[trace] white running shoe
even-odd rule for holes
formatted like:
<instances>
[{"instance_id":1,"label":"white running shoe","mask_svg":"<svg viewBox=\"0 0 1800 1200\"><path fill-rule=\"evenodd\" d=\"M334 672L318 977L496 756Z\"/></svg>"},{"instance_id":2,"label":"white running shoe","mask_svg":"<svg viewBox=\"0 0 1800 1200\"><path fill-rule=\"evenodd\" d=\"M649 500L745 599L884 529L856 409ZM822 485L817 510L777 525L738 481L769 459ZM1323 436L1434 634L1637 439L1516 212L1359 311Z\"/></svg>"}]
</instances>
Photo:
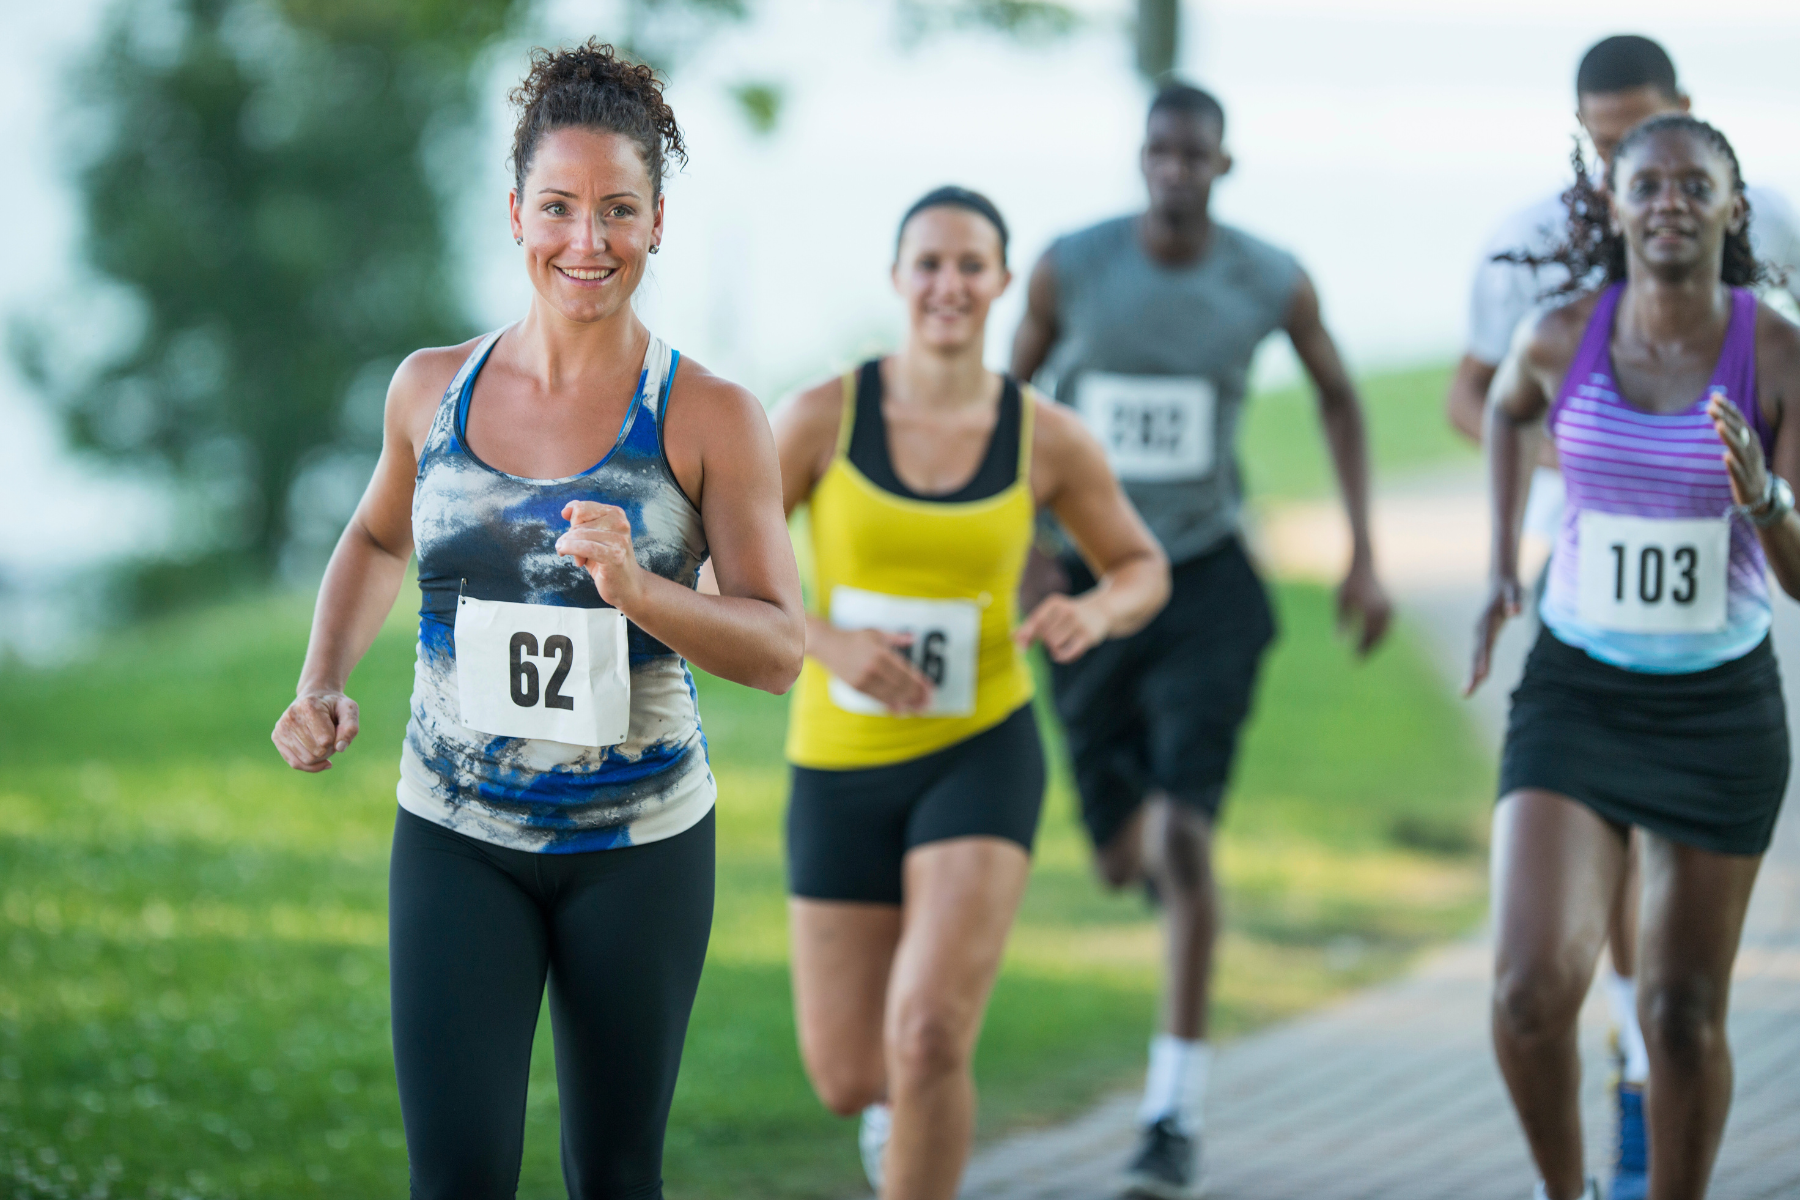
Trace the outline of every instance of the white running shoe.
<instances>
[{"instance_id":1,"label":"white running shoe","mask_svg":"<svg viewBox=\"0 0 1800 1200\"><path fill-rule=\"evenodd\" d=\"M867 1106L862 1110L858 1136L858 1143L863 1167L870 1186L878 1195L881 1191L883 1155L889 1140L891 1131L891 1110L884 1102Z\"/></svg>"},{"instance_id":2,"label":"white running shoe","mask_svg":"<svg viewBox=\"0 0 1800 1200\"><path fill-rule=\"evenodd\" d=\"M1597 1181L1593 1177L1589 1177L1581 1200L1601 1200L1601 1195ZM1533 1200L1550 1200L1544 1183L1540 1179L1535 1188L1533 1194Z\"/></svg>"}]
</instances>

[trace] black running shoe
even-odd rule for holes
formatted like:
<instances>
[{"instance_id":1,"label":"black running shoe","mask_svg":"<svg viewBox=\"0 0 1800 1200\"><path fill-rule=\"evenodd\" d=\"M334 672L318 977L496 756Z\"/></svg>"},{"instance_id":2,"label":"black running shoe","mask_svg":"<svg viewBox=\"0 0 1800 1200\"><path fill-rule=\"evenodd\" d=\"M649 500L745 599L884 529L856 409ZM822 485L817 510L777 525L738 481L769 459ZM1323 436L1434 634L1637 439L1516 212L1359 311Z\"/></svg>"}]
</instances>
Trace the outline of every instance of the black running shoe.
<instances>
[{"instance_id":1,"label":"black running shoe","mask_svg":"<svg viewBox=\"0 0 1800 1200\"><path fill-rule=\"evenodd\" d=\"M1125 1196L1147 1200L1192 1200L1196 1195L1200 1149L1199 1136L1184 1133L1173 1116L1166 1116L1144 1130L1142 1143L1126 1174Z\"/></svg>"}]
</instances>

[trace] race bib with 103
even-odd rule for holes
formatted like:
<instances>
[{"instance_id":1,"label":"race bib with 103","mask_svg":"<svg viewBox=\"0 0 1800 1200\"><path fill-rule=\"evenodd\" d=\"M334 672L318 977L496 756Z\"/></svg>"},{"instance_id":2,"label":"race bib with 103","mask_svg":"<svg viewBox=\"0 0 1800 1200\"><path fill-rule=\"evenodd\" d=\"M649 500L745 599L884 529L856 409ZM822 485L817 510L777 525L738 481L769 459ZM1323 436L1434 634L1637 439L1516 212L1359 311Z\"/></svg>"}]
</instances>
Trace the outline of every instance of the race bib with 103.
<instances>
[{"instance_id":1,"label":"race bib with 103","mask_svg":"<svg viewBox=\"0 0 1800 1200\"><path fill-rule=\"evenodd\" d=\"M1122 480L1147 482L1193 480L1207 476L1214 469L1216 390L1211 381L1201 377L1143 376L1090 372L1081 376L1077 389L1077 408L1091 432L1101 441L1115 474Z\"/></svg>"},{"instance_id":2,"label":"race bib with 103","mask_svg":"<svg viewBox=\"0 0 1800 1200\"><path fill-rule=\"evenodd\" d=\"M1727 573L1731 531L1726 518L1661 519L1583 511L1578 518L1579 551L1578 610L1581 620L1613 631L1637 633L1706 633L1724 629L1727 616Z\"/></svg>"},{"instance_id":3,"label":"race bib with 103","mask_svg":"<svg viewBox=\"0 0 1800 1200\"><path fill-rule=\"evenodd\" d=\"M626 619L616 608L592 609L486 601L459 596L455 626L457 674L462 724L495 736L539 739L602 748L625 741L630 724L630 682Z\"/></svg>"},{"instance_id":4,"label":"race bib with 103","mask_svg":"<svg viewBox=\"0 0 1800 1200\"><path fill-rule=\"evenodd\" d=\"M839 585L831 590L829 619L834 627L848 629L875 629L892 634L911 634L910 646L895 648L935 685L930 703L915 716L969 716L975 709L980 630L980 608L974 601L928 599L892 596ZM845 711L871 715L896 715L885 705L832 675L827 693L834 704Z\"/></svg>"}]
</instances>

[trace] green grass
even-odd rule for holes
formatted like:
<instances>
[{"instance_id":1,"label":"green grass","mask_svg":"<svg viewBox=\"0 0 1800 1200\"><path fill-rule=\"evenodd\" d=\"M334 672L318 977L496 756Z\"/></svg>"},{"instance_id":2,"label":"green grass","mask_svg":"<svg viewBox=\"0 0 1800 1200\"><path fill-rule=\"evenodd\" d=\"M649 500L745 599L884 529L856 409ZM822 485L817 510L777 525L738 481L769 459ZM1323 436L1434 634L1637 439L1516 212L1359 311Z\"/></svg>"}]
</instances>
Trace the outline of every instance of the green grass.
<instances>
[{"instance_id":1,"label":"green grass","mask_svg":"<svg viewBox=\"0 0 1800 1200\"><path fill-rule=\"evenodd\" d=\"M90 659L58 670L0 669L0 1195L26 1197L372 1197L404 1194L405 1164L386 1026L385 873L397 756L412 668L408 621L396 619L351 681L367 722L359 744L321 777L287 772L267 742L267 728L289 695L306 634L306 604L280 597L173 618L98 642ZM1403 637L1370 663L1355 666L1330 633L1329 598L1317 588L1280 589L1284 638L1271 663L1220 846L1231 922L1222 950L1217 1025L1229 1037L1396 970L1416 948L1466 929L1480 912L1479 832L1489 772L1459 714ZM796 1058L787 981L779 829L785 775L777 756L786 702L707 678L701 700L721 787L718 915L669 1136L668 1185L672 1197L841 1196L858 1181L852 1125L826 1115L811 1096ZM979 1053L983 1134L1070 1115L1107 1088L1135 1081L1154 1008L1158 952L1155 927L1140 897L1103 895L1092 881L1065 778L1057 773L1033 878ZM522 1197L556 1197L555 1093L546 1028L536 1048Z\"/></svg>"},{"instance_id":2,"label":"green grass","mask_svg":"<svg viewBox=\"0 0 1800 1200\"><path fill-rule=\"evenodd\" d=\"M1443 366L1372 374L1357 380L1368 422L1372 462L1377 480L1446 463L1479 461L1479 451L1449 427L1444 412L1444 398L1454 368ZM1305 383L1255 394L1247 405L1241 437L1242 464L1248 494L1260 501L1314 497L1330 493L1336 485L1319 425L1313 393Z\"/></svg>"}]
</instances>

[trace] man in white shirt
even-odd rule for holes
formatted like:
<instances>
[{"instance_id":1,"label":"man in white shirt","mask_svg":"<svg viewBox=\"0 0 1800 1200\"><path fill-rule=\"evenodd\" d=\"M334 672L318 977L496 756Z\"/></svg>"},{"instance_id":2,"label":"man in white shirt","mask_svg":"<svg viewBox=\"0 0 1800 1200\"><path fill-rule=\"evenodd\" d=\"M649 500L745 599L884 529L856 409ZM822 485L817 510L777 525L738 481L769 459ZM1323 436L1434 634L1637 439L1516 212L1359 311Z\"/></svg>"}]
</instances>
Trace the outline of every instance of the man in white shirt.
<instances>
[{"instance_id":1,"label":"man in white shirt","mask_svg":"<svg viewBox=\"0 0 1800 1200\"><path fill-rule=\"evenodd\" d=\"M1446 399L1450 420L1457 429L1479 442L1487 391L1521 321L1538 306L1541 297L1567 278L1560 265L1535 268L1521 263L1494 261L1495 255L1516 251L1545 256L1566 236L1567 211L1559 191L1524 207L1504 220L1489 239L1478 261L1471 297L1468 340ZM1690 109L1691 99L1677 86L1674 65L1658 44L1646 38L1623 34L1600 41L1584 55L1577 77L1577 117L1603 164L1610 163L1612 152L1627 131L1652 115ZM1750 185L1745 189L1751 210L1750 236L1758 258L1790 273L1784 285L1800 303L1800 224L1787 200L1769 189Z\"/></svg>"},{"instance_id":2,"label":"man in white shirt","mask_svg":"<svg viewBox=\"0 0 1800 1200\"><path fill-rule=\"evenodd\" d=\"M1447 416L1456 429L1479 442L1488 390L1518 326L1567 275L1565 268L1496 260L1495 256L1523 251L1529 257L1546 257L1567 235L1567 210L1560 193L1547 196L1509 216L1490 237L1475 270L1467 345L1447 395ZM1674 65L1660 44L1641 36L1623 35L1602 39L1585 54L1577 72L1577 118L1605 169L1622 138L1632 127L1657 114L1688 111L1691 99L1679 89ZM1614 1200L1643 1200L1647 1185L1647 1151L1642 1112L1642 1086L1648 1075L1648 1061L1637 1017L1634 977L1638 880L1635 857L1610 919L1609 945L1612 968L1604 982L1617 1031L1620 1059L1618 1160L1610 1196ZM1784 286L1800 300L1800 229L1786 200L1768 189L1751 186L1745 190L1751 208L1750 235L1757 258L1788 274ZM1546 444L1546 461L1534 474L1525 516L1525 532L1554 546L1564 507L1562 480ZM1771 295L1779 306L1789 297Z\"/></svg>"}]
</instances>

